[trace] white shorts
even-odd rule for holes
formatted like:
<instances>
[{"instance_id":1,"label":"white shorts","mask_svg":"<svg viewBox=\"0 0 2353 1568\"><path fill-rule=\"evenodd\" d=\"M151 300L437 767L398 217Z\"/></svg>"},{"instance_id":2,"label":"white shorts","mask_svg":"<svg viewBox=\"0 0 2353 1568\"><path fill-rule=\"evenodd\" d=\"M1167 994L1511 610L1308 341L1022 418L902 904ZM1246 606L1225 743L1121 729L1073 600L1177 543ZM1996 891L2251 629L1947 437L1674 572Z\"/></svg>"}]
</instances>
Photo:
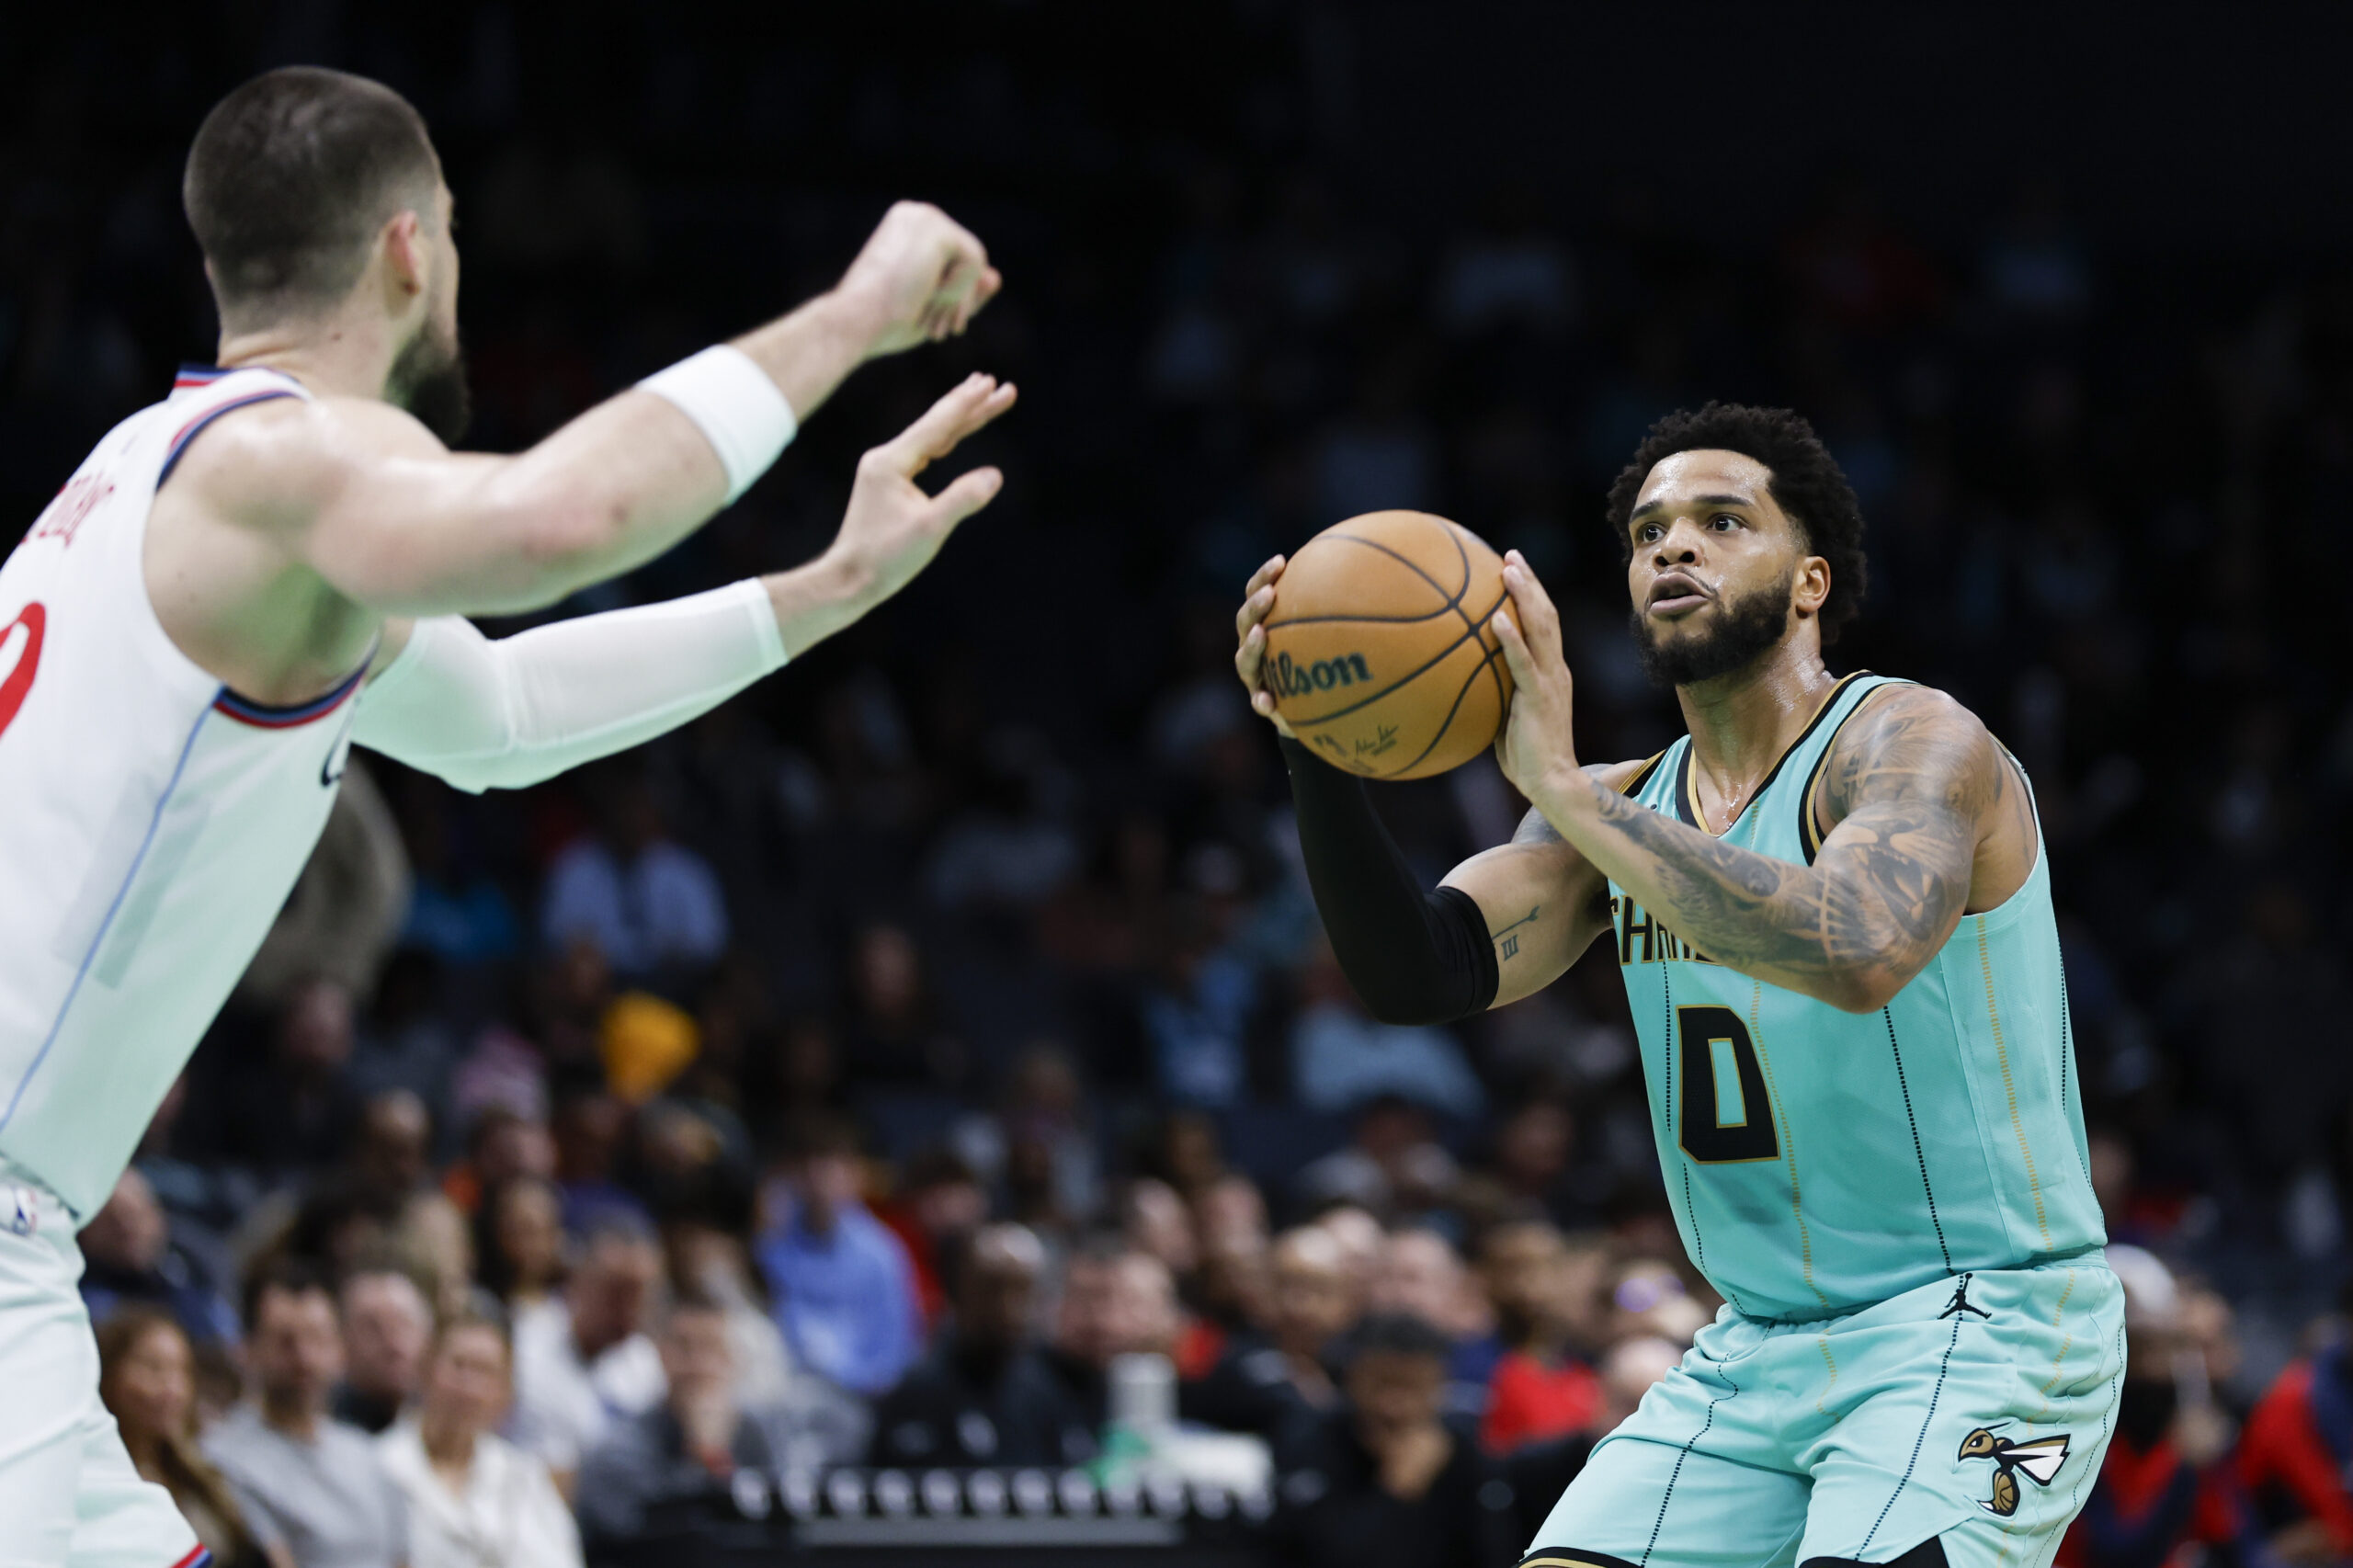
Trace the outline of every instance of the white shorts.
<instances>
[{"instance_id":1,"label":"white shorts","mask_svg":"<svg viewBox=\"0 0 2353 1568\"><path fill-rule=\"evenodd\" d=\"M210 1558L165 1489L140 1478L98 1394L98 1357L92 1327L76 1286L83 1268L71 1216L55 1197L0 1170L0 1568L200 1568Z\"/></svg>"}]
</instances>

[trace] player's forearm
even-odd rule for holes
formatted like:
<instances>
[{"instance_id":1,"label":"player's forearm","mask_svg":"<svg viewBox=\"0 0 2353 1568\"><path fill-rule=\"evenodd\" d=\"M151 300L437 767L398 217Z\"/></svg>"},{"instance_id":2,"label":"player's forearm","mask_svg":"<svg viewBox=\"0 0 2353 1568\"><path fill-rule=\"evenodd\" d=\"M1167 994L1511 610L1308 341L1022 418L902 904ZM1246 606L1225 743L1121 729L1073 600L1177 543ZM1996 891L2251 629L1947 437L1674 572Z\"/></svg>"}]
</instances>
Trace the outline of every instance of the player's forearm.
<instances>
[{"instance_id":1,"label":"player's forearm","mask_svg":"<svg viewBox=\"0 0 2353 1568\"><path fill-rule=\"evenodd\" d=\"M466 605L473 612L535 608L636 567L665 552L727 503L731 477L710 435L673 401L635 389L593 409L520 457L496 483L498 511L514 516L524 555L518 565L520 602ZM795 420L805 420L870 352L880 329L869 311L846 296L829 292L733 343L774 381Z\"/></svg>"},{"instance_id":2,"label":"player's forearm","mask_svg":"<svg viewBox=\"0 0 2353 1568\"><path fill-rule=\"evenodd\" d=\"M873 354L885 326L870 306L836 290L814 298L786 316L733 340L733 346L750 357L776 383L798 418L805 423L848 375Z\"/></svg>"},{"instance_id":3,"label":"player's forearm","mask_svg":"<svg viewBox=\"0 0 2353 1568\"><path fill-rule=\"evenodd\" d=\"M1883 874L1893 868L1854 865L1854 848L1807 868L1730 845L1601 786L1582 772L1566 770L1541 789L1534 803L1557 831L1651 915L1711 960L1852 1012L1874 1011L1917 971L1951 927L1943 906L1958 911L1948 888L1921 889L1909 913L1895 907ZM1863 850L1885 845L1881 835L1857 835L1873 839Z\"/></svg>"}]
</instances>

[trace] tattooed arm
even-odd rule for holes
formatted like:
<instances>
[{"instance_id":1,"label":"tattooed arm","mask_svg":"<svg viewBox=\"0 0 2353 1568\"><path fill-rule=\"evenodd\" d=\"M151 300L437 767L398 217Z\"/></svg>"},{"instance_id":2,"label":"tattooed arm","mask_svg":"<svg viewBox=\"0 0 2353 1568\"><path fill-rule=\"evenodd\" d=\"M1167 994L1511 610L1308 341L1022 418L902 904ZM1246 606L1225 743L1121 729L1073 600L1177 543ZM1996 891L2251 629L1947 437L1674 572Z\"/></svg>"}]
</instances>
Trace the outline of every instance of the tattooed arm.
<instances>
[{"instance_id":1,"label":"tattooed arm","mask_svg":"<svg viewBox=\"0 0 2353 1568\"><path fill-rule=\"evenodd\" d=\"M1468 858L1443 878L1441 885L1458 888L1478 903L1497 960L1498 988L1493 1006L1501 1006L1543 989L1566 971L1609 924L1608 881L1600 870L1554 829L1540 811L1531 809L1510 841ZM1642 765L1631 762L1586 767L1582 774L1598 790L1615 796Z\"/></svg>"},{"instance_id":2,"label":"tattooed arm","mask_svg":"<svg viewBox=\"0 0 2353 1568\"><path fill-rule=\"evenodd\" d=\"M1709 959L1855 1013L1875 1011L1922 970L1952 933L1968 904L1981 846L2024 806L2008 765L1982 722L1950 698L1928 688L1895 687L1872 695L1841 732L1824 771L1821 805L1836 824L1810 868L1740 849L1568 773L1536 798L1539 809L1581 853Z\"/></svg>"}]
</instances>

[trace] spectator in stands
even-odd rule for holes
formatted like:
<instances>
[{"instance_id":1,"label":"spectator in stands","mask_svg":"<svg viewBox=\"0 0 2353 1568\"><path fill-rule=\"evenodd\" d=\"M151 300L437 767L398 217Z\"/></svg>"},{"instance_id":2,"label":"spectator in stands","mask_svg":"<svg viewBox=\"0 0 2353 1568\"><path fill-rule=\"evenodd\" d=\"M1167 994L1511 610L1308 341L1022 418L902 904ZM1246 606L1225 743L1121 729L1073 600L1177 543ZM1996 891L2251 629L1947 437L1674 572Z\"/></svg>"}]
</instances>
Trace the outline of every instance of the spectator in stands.
<instances>
[{"instance_id":1,"label":"spectator in stands","mask_svg":"<svg viewBox=\"0 0 2353 1568\"><path fill-rule=\"evenodd\" d=\"M214 1282L212 1272L197 1252L175 1241L170 1220L143 1174L134 1165L124 1171L108 1200L80 1233L78 1241L85 1264L79 1289L94 1321L102 1321L124 1304L143 1303L169 1312L193 1341L235 1340L236 1311Z\"/></svg>"},{"instance_id":2,"label":"spectator in stands","mask_svg":"<svg viewBox=\"0 0 2353 1568\"><path fill-rule=\"evenodd\" d=\"M947 1291L939 1274L944 1255L965 1241L989 1213L987 1195L972 1165L953 1149L942 1145L924 1151L907 1165L892 1199L878 1215L899 1239L908 1257L926 1332L937 1325L947 1306Z\"/></svg>"},{"instance_id":3,"label":"spectator in stands","mask_svg":"<svg viewBox=\"0 0 2353 1568\"><path fill-rule=\"evenodd\" d=\"M1325 1230L1309 1225L1283 1233L1273 1248L1268 1328L1235 1334L1219 1364L1195 1385L1180 1391L1180 1408L1190 1418L1229 1429L1257 1433L1274 1445L1279 1464L1289 1448L1313 1427L1316 1417L1336 1406L1340 1396L1327 1359L1356 1319L1358 1298L1342 1245Z\"/></svg>"},{"instance_id":4,"label":"spectator in stands","mask_svg":"<svg viewBox=\"0 0 2353 1568\"><path fill-rule=\"evenodd\" d=\"M1148 1176L1130 1182L1120 1208L1120 1224L1130 1244L1160 1259L1174 1278L1184 1278L1199 1265L1199 1250L1191 1215L1176 1191L1165 1181Z\"/></svg>"},{"instance_id":5,"label":"spectator in stands","mask_svg":"<svg viewBox=\"0 0 2353 1568\"><path fill-rule=\"evenodd\" d=\"M1299 1103L1325 1113L1347 1113L1371 1100L1393 1096L1461 1119L1475 1118L1484 1107L1484 1093L1453 1035L1438 1027L1382 1024L1371 1018L1340 971L1327 941L1318 941L1300 972L1300 1009L1291 1027L1290 1046Z\"/></svg>"},{"instance_id":6,"label":"spectator in stands","mask_svg":"<svg viewBox=\"0 0 2353 1568\"><path fill-rule=\"evenodd\" d=\"M870 1414L865 1403L791 1358L765 1301L756 1293L740 1235L709 1217L680 1213L668 1219L662 1229L670 1280L677 1294L716 1302L726 1316L734 1395L748 1415L762 1425L779 1461L791 1467L855 1462L864 1455L870 1431Z\"/></svg>"},{"instance_id":7,"label":"spectator in stands","mask_svg":"<svg viewBox=\"0 0 2353 1568\"><path fill-rule=\"evenodd\" d=\"M1516 1523L1511 1533L1516 1541L1532 1541L1563 1493L1580 1472L1597 1443L1631 1415L1648 1390L1677 1366L1684 1351L1676 1344L1655 1336L1642 1335L1618 1342L1601 1358L1597 1370L1602 1392L1600 1413L1587 1427L1563 1436L1525 1443L1496 1461L1498 1471L1511 1490Z\"/></svg>"},{"instance_id":8,"label":"spectator in stands","mask_svg":"<svg viewBox=\"0 0 2353 1568\"><path fill-rule=\"evenodd\" d=\"M1484 1413L1495 1355L1491 1337L1493 1314L1452 1244L1436 1231L1424 1226L1407 1226L1387 1236L1367 1301L1374 1312L1403 1312L1419 1318L1447 1336L1453 1347L1449 1359L1447 1406L1449 1413L1477 1418Z\"/></svg>"},{"instance_id":9,"label":"spectator in stands","mask_svg":"<svg viewBox=\"0 0 2353 1568\"><path fill-rule=\"evenodd\" d=\"M892 1388L922 1348L914 1282L904 1248L859 1200L860 1174L855 1133L836 1118L813 1118L797 1128L788 1158L782 1210L756 1248L788 1347L801 1362L852 1392L872 1397Z\"/></svg>"},{"instance_id":10,"label":"spectator in stands","mask_svg":"<svg viewBox=\"0 0 2353 1568\"><path fill-rule=\"evenodd\" d=\"M1124 1237L1101 1236L1079 1247L1065 1263L1049 1358L1091 1429L1101 1429L1108 1409L1108 1374L1112 1358L1124 1354L1151 1353L1173 1359L1182 1323L1173 1280L1160 1258L1130 1245Z\"/></svg>"},{"instance_id":11,"label":"spectator in stands","mask_svg":"<svg viewBox=\"0 0 2353 1568\"><path fill-rule=\"evenodd\" d=\"M2182 1316L2181 1292L2166 1266L2137 1245L2110 1245L2107 1254L2125 1289L2127 1353L2114 1429L2096 1483L2054 1560L2064 1568L2139 1568L2189 1560L2262 1567L2269 1559L2230 1458L2234 1435L2227 1416L2213 1403L2202 1376L2189 1380L2189 1399L2182 1398L2181 1358L2191 1347Z\"/></svg>"},{"instance_id":12,"label":"spectator in stands","mask_svg":"<svg viewBox=\"0 0 2353 1568\"><path fill-rule=\"evenodd\" d=\"M1398 1096L1383 1095L1365 1102L1358 1108L1349 1143L1303 1167L1293 1180L1293 1190L1311 1206L1340 1204L1387 1216L1420 1209L1452 1187L1460 1174L1452 1159L1432 1137L1428 1115L1422 1107Z\"/></svg>"},{"instance_id":13,"label":"spectator in stands","mask_svg":"<svg viewBox=\"0 0 2353 1568\"><path fill-rule=\"evenodd\" d=\"M293 1560L276 1536L249 1519L228 1483L199 1449L196 1440L194 1362L189 1339L173 1315L154 1306L132 1302L119 1307L96 1331L101 1368L99 1392L141 1478L166 1489L218 1568L292 1568Z\"/></svg>"},{"instance_id":14,"label":"spectator in stands","mask_svg":"<svg viewBox=\"0 0 2353 1568\"><path fill-rule=\"evenodd\" d=\"M551 1180L537 1176L518 1176L490 1188L483 1199L474 1222L478 1280L516 1317L548 1301L561 1282L564 1266L561 1198Z\"/></svg>"},{"instance_id":15,"label":"spectator in stands","mask_svg":"<svg viewBox=\"0 0 2353 1568\"><path fill-rule=\"evenodd\" d=\"M1492 1466L1467 1435L1450 1431L1440 1416L1450 1346L1442 1334L1415 1317L1387 1313L1370 1316L1358 1328L1345 1376L1347 1403L1319 1416L1282 1483L1276 1532L1279 1561L1314 1568L1485 1568L1509 1560L1527 1539L1515 1535L1509 1487L1495 1485Z\"/></svg>"},{"instance_id":16,"label":"spectator in stands","mask_svg":"<svg viewBox=\"0 0 2353 1568\"><path fill-rule=\"evenodd\" d=\"M434 1320L433 1311L413 1279L396 1268L377 1266L347 1276L340 1295L347 1353L345 1375L335 1394L332 1409L335 1417L374 1435L388 1428L421 1387Z\"/></svg>"},{"instance_id":17,"label":"spectator in stands","mask_svg":"<svg viewBox=\"0 0 2353 1568\"><path fill-rule=\"evenodd\" d=\"M2249 1416L2237 1453L2237 1471L2252 1502L2265 1521L2281 1527L2272 1544L2282 1556L2307 1561L2353 1557L2353 1485L2347 1480L2347 1455L2353 1455L2353 1346L2341 1339L2290 1363L2276 1379Z\"/></svg>"},{"instance_id":18,"label":"spectator in stands","mask_svg":"<svg viewBox=\"0 0 2353 1568\"><path fill-rule=\"evenodd\" d=\"M297 1263L259 1269L248 1282L244 1310L246 1346L258 1398L231 1412L203 1437L203 1453L227 1480L253 1528L284 1542L298 1568L391 1568L410 1562L404 1499L384 1470L370 1437L328 1414L331 1393L343 1369L344 1348L335 1300L324 1278Z\"/></svg>"},{"instance_id":19,"label":"spectator in stands","mask_svg":"<svg viewBox=\"0 0 2353 1568\"><path fill-rule=\"evenodd\" d=\"M1490 1381L1488 1406L1480 1438L1490 1453L1506 1454L1528 1442L1563 1436L1587 1428L1601 1412L1601 1386L1574 1340L1580 1318L1579 1289L1591 1291L1561 1233L1548 1220L1530 1216L1495 1225L1482 1243L1481 1263L1497 1320L1502 1350Z\"/></svg>"},{"instance_id":20,"label":"spectator in stands","mask_svg":"<svg viewBox=\"0 0 2353 1568\"><path fill-rule=\"evenodd\" d=\"M662 1256L648 1225L622 1215L609 1213L582 1243L580 1261L562 1295L520 1316L514 1329L515 1407L508 1426L512 1439L544 1461L563 1483L615 1421L637 1416L659 1404L665 1392L662 1360L647 1332L662 1272Z\"/></svg>"},{"instance_id":21,"label":"spectator in stands","mask_svg":"<svg viewBox=\"0 0 2353 1568\"><path fill-rule=\"evenodd\" d=\"M313 980L293 986L279 1004L270 1039L272 1055L266 1070L232 1073L218 1085L218 1100L196 1118L206 1141L222 1160L276 1178L335 1165L347 1147L360 1106L347 1072L355 1043L353 997L348 990L335 981Z\"/></svg>"},{"instance_id":22,"label":"spectator in stands","mask_svg":"<svg viewBox=\"0 0 2353 1568\"><path fill-rule=\"evenodd\" d=\"M661 1369L666 1380L666 1396L651 1409L615 1423L582 1463L574 1502L585 1547L593 1554L601 1548L623 1546L653 1528L676 1529L715 1509L730 1509L730 1482L739 1470L772 1471L777 1460L762 1426L743 1410L734 1393L725 1310L704 1295L680 1293L673 1301L658 1335Z\"/></svg>"},{"instance_id":23,"label":"spectator in stands","mask_svg":"<svg viewBox=\"0 0 2353 1568\"><path fill-rule=\"evenodd\" d=\"M730 926L718 879L705 860L668 837L651 782L633 766L621 762L589 778L598 830L568 845L550 869L541 913L541 939L554 951L583 938L592 942L623 982L642 982L692 973L715 962L726 949Z\"/></svg>"},{"instance_id":24,"label":"spectator in stands","mask_svg":"<svg viewBox=\"0 0 2353 1568\"><path fill-rule=\"evenodd\" d=\"M382 1463L409 1503L411 1568L580 1568L581 1548L573 1517L544 1463L498 1437L494 1430L512 1402L512 1352L506 1324L498 1317L470 1310L446 1320L432 1340L418 1405L377 1440Z\"/></svg>"},{"instance_id":25,"label":"spectator in stands","mask_svg":"<svg viewBox=\"0 0 2353 1568\"><path fill-rule=\"evenodd\" d=\"M1035 1233L1017 1224L997 1223L976 1232L957 1273L951 1329L877 1407L871 1463L898 1465L1064 1465L1084 1463L1095 1456L1098 1440L1085 1409L1072 1398L1036 1341L1031 1325L1046 1252Z\"/></svg>"},{"instance_id":26,"label":"spectator in stands","mask_svg":"<svg viewBox=\"0 0 2353 1568\"><path fill-rule=\"evenodd\" d=\"M338 1187L358 1211L381 1229L381 1245L415 1277L437 1310L453 1310L461 1305L472 1278L473 1262L470 1232L462 1214L433 1180L431 1159L432 1130L430 1115L422 1098L408 1089L388 1089L369 1096L362 1108Z\"/></svg>"},{"instance_id":27,"label":"spectator in stands","mask_svg":"<svg viewBox=\"0 0 2353 1568\"><path fill-rule=\"evenodd\" d=\"M514 1064L531 1075L522 1084L501 1082L511 1063L490 1061L483 1052L473 1062L476 1082L468 1086L488 1101L476 1107L460 1104L460 1115L470 1115L463 1156L444 1174L440 1186L461 1210L479 1219L486 1196L508 1182L524 1177L550 1178L555 1169L555 1147L543 1108L544 1091L536 1075L540 1067L535 1058ZM501 1035L497 1053L503 1057L511 1040ZM526 1108L508 1102L509 1098L529 1102ZM477 1234L477 1254L483 1239Z\"/></svg>"}]
</instances>

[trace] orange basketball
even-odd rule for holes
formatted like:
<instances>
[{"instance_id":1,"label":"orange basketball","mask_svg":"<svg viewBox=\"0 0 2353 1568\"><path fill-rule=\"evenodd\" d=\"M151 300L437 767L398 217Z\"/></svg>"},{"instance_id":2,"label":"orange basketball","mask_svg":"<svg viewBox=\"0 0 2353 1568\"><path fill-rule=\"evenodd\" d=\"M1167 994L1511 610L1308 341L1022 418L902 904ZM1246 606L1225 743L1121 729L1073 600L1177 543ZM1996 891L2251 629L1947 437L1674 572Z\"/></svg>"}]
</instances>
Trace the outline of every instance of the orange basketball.
<instances>
[{"instance_id":1,"label":"orange basketball","mask_svg":"<svg viewBox=\"0 0 2353 1568\"><path fill-rule=\"evenodd\" d=\"M1353 517L1318 534L1291 557L1279 578L1268 615L1263 683L1295 735L1329 762L1370 778L1423 778L1454 768L1494 743L1509 699L1512 680L1489 620L1506 601L1500 558L1483 540L1449 520L1421 512L1392 510Z\"/></svg>"}]
</instances>

